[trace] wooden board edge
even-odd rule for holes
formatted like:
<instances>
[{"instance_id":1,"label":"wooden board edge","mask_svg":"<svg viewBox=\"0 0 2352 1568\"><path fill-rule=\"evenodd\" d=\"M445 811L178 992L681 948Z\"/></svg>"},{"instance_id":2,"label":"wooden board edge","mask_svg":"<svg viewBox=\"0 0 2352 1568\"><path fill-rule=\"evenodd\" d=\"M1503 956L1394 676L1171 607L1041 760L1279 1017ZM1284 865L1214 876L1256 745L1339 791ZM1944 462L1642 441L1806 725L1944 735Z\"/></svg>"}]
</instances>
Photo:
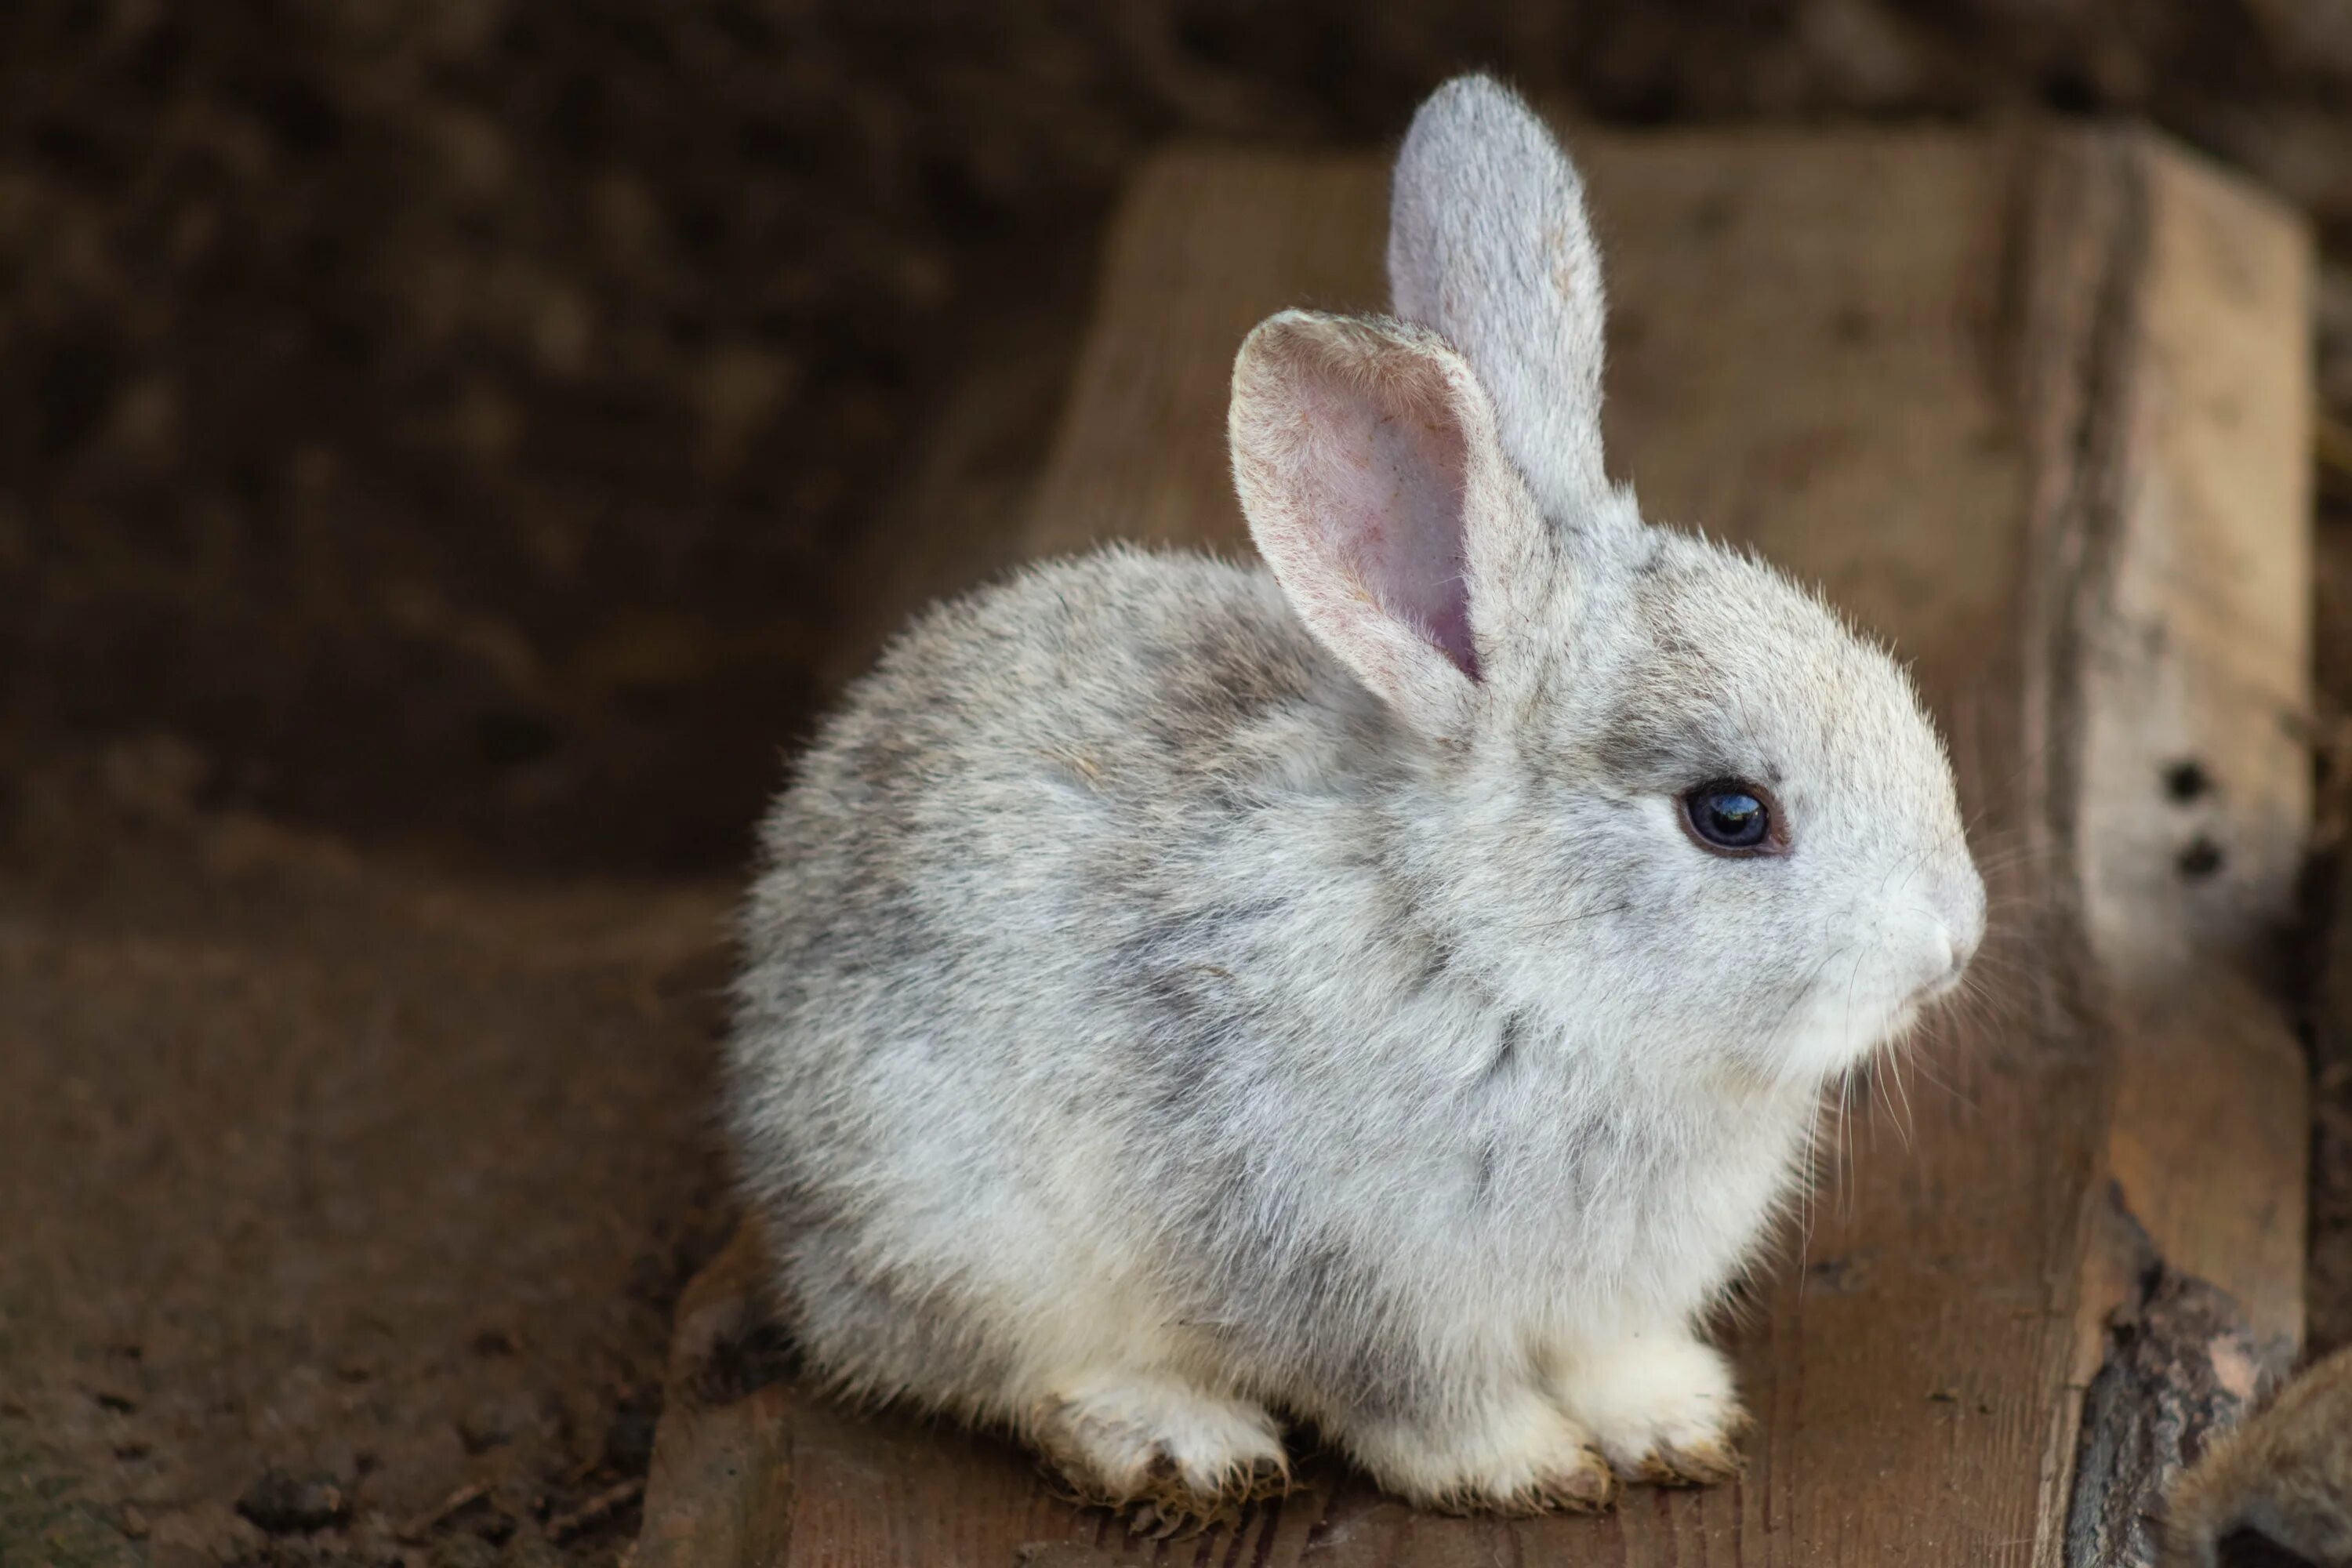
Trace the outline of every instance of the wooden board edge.
<instances>
[{"instance_id":1,"label":"wooden board edge","mask_svg":"<svg viewBox=\"0 0 2352 1568\"><path fill-rule=\"evenodd\" d=\"M2079 1409L2060 1412L2067 1468L2063 1531L2045 1537L2036 1560L2075 1567L2147 1561L2163 1491L2215 1430L2235 1422L2293 1363L2302 1338L2308 1075L2269 952L2291 915L2308 816L2309 385L2301 351L2312 263L2308 228L2273 200L2152 132L2118 129L2064 139L2040 170L2036 244L2095 251L2079 393L2042 403L2053 466L2072 465L2076 481L2039 524L2038 565L2052 584L2049 746L2059 773L2054 849L2073 860L2082 940L2095 960L2110 1095L2105 1200L2092 1205L2077 1324ZM2192 327L2198 343L2229 342L2225 354L2176 353Z\"/></svg>"}]
</instances>

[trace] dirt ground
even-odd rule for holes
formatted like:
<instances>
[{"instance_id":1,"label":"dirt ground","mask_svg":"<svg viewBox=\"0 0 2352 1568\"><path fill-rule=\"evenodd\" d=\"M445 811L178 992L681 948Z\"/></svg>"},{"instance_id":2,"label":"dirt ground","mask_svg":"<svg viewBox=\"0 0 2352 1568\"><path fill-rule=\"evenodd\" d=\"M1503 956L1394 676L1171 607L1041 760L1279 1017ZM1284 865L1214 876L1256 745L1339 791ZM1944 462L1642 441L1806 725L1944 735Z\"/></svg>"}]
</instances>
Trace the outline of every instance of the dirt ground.
<instances>
[{"instance_id":1,"label":"dirt ground","mask_svg":"<svg viewBox=\"0 0 2352 1568\"><path fill-rule=\"evenodd\" d=\"M2302 203L2327 242L2317 371L2334 435L2320 529L2324 853L2351 821L2352 491L2352 12L2294 0L1805 0L1651 5L1139 0L1136 5L710 0L366 0L326 8L280 0L37 0L0 10L0 1563L605 1563L633 1529L671 1300L730 1217L708 1117L726 909L753 816L832 678L869 556L860 549L945 385L1013 320L1068 332L1105 204L1139 152L1171 134L1364 144L1395 133L1419 93L1457 66L1491 65L1570 113L1628 124L1988 118L2039 111L2141 113ZM2313 1003L2322 1078L2311 1301L2314 1344L2352 1343L2352 1031Z\"/></svg>"},{"instance_id":2,"label":"dirt ground","mask_svg":"<svg viewBox=\"0 0 2352 1568\"><path fill-rule=\"evenodd\" d=\"M0 1297L0 1562L35 1563L399 1561L457 1565L613 1554L635 1521L626 1484L644 1473L672 1300L724 1218L704 1102L728 890L720 886L424 874L370 862L332 837L191 806L194 755L175 742L131 741L47 767L29 781L0 885L1 1189L8 1215Z\"/></svg>"}]
</instances>

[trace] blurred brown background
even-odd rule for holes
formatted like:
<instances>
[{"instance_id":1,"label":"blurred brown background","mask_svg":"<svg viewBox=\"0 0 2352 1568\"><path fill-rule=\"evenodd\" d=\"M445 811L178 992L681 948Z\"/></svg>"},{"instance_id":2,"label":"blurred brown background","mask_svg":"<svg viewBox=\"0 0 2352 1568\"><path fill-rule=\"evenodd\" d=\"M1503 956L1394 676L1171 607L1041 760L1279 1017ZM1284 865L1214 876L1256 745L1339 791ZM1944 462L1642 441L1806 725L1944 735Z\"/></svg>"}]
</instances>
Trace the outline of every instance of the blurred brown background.
<instances>
[{"instance_id":1,"label":"blurred brown background","mask_svg":"<svg viewBox=\"0 0 2352 1568\"><path fill-rule=\"evenodd\" d=\"M2032 110L2144 114L2263 177L2352 247L2352 8L2325 0L1752 4L1015 4L287 3L32 0L0 29L0 639L9 754L163 727L204 753L212 795L358 834L560 868L728 867L808 707L805 670L824 644L837 561L873 510L970 329L1025 300L1082 298L1097 220L1137 152L1173 133L1366 143L1396 134L1418 95L1454 68L1484 63L1585 114L1637 123L1987 116Z\"/></svg>"},{"instance_id":2,"label":"blurred brown background","mask_svg":"<svg viewBox=\"0 0 2352 1568\"><path fill-rule=\"evenodd\" d=\"M24 0L0 10L0 1210L27 1214L0 1254L0 1560L491 1563L617 1554L628 1504L574 1519L639 1474L669 1296L724 1221L721 1179L703 1129L717 921L755 816L839 654L868 533L946 386L989 355L1054 362L1076 342L1101 216L1137 155L1171 135L1368 146L1398 133L1417 97L1453 69L1483 65L1577 116L1623 124L1982 121L2029 113L2142 115L2308 210L2326 247L2316 356L2324 402L2321 679L2336 714L2352 690L2352 6L2336 0L1696 0L1680 4L1156 0L1115 4L657 0ZM2337 1070L2321 1145L2315 1340L2352 1340L2352 1082ZM444 1018L470 964L554 976L488 1049ZM611 984L648 998L642 1036L564 1011L575 991ZM148 1268L171 1237L246 1235L200 1268ZM341 1489L322 1531L267 1489ZM1042 439L1051 404L1009 414L1006 441ZM564 979L583 945L607 955L582 987ZM352 1017L384 1018L376 1046L355 1045Z\"/></svg>"}]
</instances>

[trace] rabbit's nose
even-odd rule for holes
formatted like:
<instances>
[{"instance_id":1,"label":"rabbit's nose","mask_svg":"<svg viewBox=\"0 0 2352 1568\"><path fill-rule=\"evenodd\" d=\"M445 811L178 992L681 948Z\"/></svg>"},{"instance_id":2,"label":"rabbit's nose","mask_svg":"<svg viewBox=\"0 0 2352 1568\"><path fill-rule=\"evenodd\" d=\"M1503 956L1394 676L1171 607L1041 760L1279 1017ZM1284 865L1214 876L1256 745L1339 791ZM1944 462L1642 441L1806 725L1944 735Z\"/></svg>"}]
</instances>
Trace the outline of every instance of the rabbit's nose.
<instances>
[{"instance_id":1,"label":"rabbit's nose","mask_svg":"<svg viewBox=\"0 0 2352 1568\"><path fill-rule=\"evenodd\" d=\"M1966 927L1958 929L1948 928L1947 941L1949 956L1948 971L1945 977L1948 982L1957 982L1970 963L1981 941L1982 927L1980 920Z\"/></svg>"},{"instance_id":2,"label":"rabbit's nose","mask_svg":"<svg viewBox=\"0 0 2352 1568\"><path fill-rule=\"evenodd\" d=\"M1929 978L1921 989L1929 995L1941 995L1957 987L1980 944L1983 934L1984 920L1981 890L1971 889L1969 898L1945 900L1934 920L1935 930L1927 966Z\"/></svg>"},{"instance_id":3,"label":"rabbit's nose","mask_svg":"<svg viewBox=\"0 0 2352 1568\"><path fill-rule=\"evenodd\" d=\"M1919 988L1919 994L1930 998L1941 994L1952 986L1965 968L1966 959L1964 951L1947 928L1939 932L1934 942L1927 967L1929 977Z\"/></svg>"},{"instance_id":4,"label":"rabbit's nose","mask_svg":"<svg viewBox=\"0 0 2352 1568\"><path fill-rule=\"evenodd\" d=\"M1948 981L1957 981L1973 958L1984 937L1986 922L1986 891L1979 877L1972 866L1967 866L1957 875L1941 901L1942 924L1950 956Z\"/></svg>"},{"instance_id":5,"label":"rabbit's nose","mask_svg":"<svg viewBox=\"0 0 2352 1568\"><path fill-rule=\"evenodd\" d=\"M1974 948L1964 932L1957 932L1948 924L1939 921L1923 955L1922 975L1913 994L1914 1005L1929 1005L1955 990L1966 970Z\"/></svg>"}]
</instances>

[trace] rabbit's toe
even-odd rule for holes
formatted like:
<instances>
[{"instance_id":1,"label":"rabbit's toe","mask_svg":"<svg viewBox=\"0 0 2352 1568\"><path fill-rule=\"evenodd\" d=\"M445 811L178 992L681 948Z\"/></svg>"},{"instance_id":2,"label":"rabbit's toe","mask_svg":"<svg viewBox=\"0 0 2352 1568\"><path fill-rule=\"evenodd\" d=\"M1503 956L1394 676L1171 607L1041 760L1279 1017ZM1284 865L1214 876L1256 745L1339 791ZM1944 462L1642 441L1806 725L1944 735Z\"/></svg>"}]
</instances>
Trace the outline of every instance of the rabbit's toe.
<instances>
[{"instance_id":1,"label":"rabbit's toe","mask_svg":"<svg viewBox=\"0 0 2352 1568\"><path fill-rule=\"evenodd\" d=\"M1037 1445L1080 1498L1090 1503L1133 1509L1134 1528L1165 1536L1191 1524L1231 1519L1249 1501L1287 1489L1288 1463L1273 1419L1262 1407L1156 1375L1087 1379L1041 1404L1032 1425Z\"/></svg>"},{"instance_id":2,"label":"rabbit's toe","mask_svg":"<svg viewBox=\"0 0 2352 1568\"><path fill-rule=\"evenodd\" d=\"M1730 1480L1741 1472L1745 1462L1736 1445L1736 1434L1719 1437L1703 1438L1686 1447L1669 1441L1662 1442L1636 1463L1625 1479L1651 1484L1672 1486L1706 1486Z\"/></svg>"},{"instance_id":3,"label":"rabbit's toe","mask_svg":"<svg viewBox=\"0 0 2352 1568\"><path fill-rule=\"evenodd\" d=\"M1602 1455L1596 1448L1582 1447L1570 1453L1565 1450L1542 1456L1520 1469L1514 1468L1497 1475L1477 1479L1433 1500L1450 1512L1493 1512L1508 1516L1532 1516L1549 1512L1599 1512L1611 1507L1616 1499L1617 1480Z\"/></svg>"},{"instance_id":4,"label":"rabbit's toe","mask_svg":"<svg viewBox=\"0 0 2352 1568\"><path fill-rule=\"evenodd\" d=\"M1742 1467L1738 1443L1750 1423L1736 1394L1729 1369L1719 1353L1688 1337L1674 1334L1626 1341L1603 1352L1579 1356L1561 1388L1562 1401L1591 1430L1614 1474L1627 1481L1667 1485L1706 1485L1730 1479Z\"/></svg>"},{"instance_id":5,"label":"rabbit's toe","mask_svg":"<svg viewBox=\"0 0 2352 1568\"><path fill-rule=\"evenodd\" d=\"M1580 1426L1532 1390L1444 1420L1384 1423L1348 1433L1349 1447L1383 1485L1423 1505L1452 1512L1531 1515L1552 1511L1598 1511L1614 1501L1616 1480L1608 1463Z\"/></svg>"}]
</instances>

